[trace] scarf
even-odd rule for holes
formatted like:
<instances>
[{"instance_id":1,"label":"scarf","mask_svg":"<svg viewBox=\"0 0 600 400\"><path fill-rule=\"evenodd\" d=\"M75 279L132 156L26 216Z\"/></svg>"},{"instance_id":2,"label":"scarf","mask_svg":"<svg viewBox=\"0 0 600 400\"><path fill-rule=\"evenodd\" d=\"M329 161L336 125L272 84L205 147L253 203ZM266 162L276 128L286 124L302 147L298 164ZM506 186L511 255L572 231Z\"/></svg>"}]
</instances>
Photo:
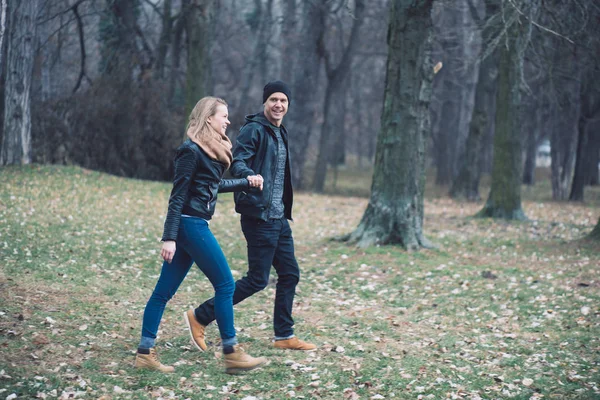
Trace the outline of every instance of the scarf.
<instances>
[{"instance_id":1,"label":"scarf","mask_svg":"<svg viewBox=\"0 0 600 400\"><path fill-rule=\"evenodd\" d=\"M203 150L212 159L223 163L227 167L224 169L228 169L232 162L232 143L227 136L216 131L207 123L204 128L198 126L198 120L191 120L187 130L187 136Z\"/></svg>"}]
</instances>

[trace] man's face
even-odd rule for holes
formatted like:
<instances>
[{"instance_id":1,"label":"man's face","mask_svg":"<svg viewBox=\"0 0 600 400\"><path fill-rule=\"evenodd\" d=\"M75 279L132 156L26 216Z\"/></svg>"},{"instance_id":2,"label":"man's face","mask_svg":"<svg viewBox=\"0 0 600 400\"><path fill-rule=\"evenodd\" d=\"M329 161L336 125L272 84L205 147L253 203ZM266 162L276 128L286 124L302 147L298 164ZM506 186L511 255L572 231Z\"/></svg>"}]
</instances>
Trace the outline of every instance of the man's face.
<instances>
[{"instance_id":1,"label":"man's face","mask_svg":"<svg viewBox=\"0 0 600 400\"><path fill-rule=\"evenodd\" d=\"M276 126L280 126L282 122L283 118L287 112L288 106L288 98L284 93L276 92L271 94L264 104L264 113L266 117L272 124Z\"/></svg>"}]
</instances>

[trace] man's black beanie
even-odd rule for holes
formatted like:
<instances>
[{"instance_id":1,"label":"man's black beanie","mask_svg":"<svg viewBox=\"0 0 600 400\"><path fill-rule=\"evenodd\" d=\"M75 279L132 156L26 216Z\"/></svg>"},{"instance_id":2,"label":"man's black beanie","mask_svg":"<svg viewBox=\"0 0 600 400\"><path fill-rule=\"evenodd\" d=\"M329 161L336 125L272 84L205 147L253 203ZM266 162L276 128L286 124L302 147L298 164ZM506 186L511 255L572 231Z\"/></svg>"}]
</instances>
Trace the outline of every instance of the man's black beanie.
<instances>
[{"instance_id":1,"label":"man's black beanie","mask_svg":"<svg viewBox=\"0 0 600 400\"><path fill-rule=\"evenodd\" d=\"M285 94L288 100L288 104L291 104L291 91L287 84L281 81L277 80L278 81L272 81L266 84L263 91L263 105L267 100L273 93L279 92Z\"/></svg>"}]
</instances>

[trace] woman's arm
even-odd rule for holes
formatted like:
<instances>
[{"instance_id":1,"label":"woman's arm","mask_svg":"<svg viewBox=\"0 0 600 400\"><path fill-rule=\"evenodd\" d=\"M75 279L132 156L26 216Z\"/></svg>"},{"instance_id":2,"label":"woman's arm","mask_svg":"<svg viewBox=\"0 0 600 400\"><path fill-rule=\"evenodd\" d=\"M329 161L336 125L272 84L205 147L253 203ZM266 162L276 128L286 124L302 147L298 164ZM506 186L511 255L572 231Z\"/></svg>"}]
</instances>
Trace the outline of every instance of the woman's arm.
<instances>
[{"instance_id":1,"label":"woman's arm","mask_svg":"<svg viewBox=\"0 0 600 400\"><path fill-rule=\"evenodd\" d=\"M168 210L164 226L162 241L176 241L180 222L182 209L187 195L192 178L196 168L196 158L192 149L187 148L183 148L176 156L174 164L175 169L173 182L173 186L169 200Z\"/></svg>"},{"instance_id":2,"label":"woman's arm","mask_svg":"<svg viewBox=\"0 0 600 400\"><path fill-rule=\"evenodd\" d=\"M234 179L221 179L218 190L219 193L233 192L237 192L251 189L255 189L262 190L262 186L263 180L262 176L258 175L251 175L246 178Z\"/></svg>"}]
</instances>

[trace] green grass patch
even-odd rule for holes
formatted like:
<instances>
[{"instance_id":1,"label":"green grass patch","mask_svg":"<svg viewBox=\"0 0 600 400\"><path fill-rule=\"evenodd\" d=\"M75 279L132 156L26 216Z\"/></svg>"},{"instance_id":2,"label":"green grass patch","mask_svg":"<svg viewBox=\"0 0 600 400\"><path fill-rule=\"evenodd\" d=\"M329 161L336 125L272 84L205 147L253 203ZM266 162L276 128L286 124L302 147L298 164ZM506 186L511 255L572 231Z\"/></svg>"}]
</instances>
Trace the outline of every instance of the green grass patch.
<instances>
[{"instance_id":1,"label":"green grass patch","mask_svg":"<svg viewBox=\"0 0 600 400\"><path fill-rule=\"evenodd\" d=\"M339 170L335 190L328 179L327 195L300 193L295 196L293 232L302 273L294 307L297 335L320 346L314 353L284 352L272 348L272 312L276 274L267 288L234 308L238 335L251 354L270 358L270 365L246 375L232 377L223 373L217 327L208 326L209 352L201 353L190 345L181 314L214 294L209 282L194 266L165 311L157 347L162 361L176 366L176 374L164 375L132 368L144 307L160 273L160 240L170 189L169 183L124 179L75 167L34 166L0 168L0 398L14 394L19 398L123 398L258 399L433 398L591 399L600 397L599 351L600 347L600 249L597 244L579 240L595 225L600 197L598 189L586 190L586 204L550 202L550 187L542 170L540 183L523 191L524 209L530 220L518 223L472 218L483 204L460 203L446 198L447 189L428 184L425 202L425 233L439 248L409 253L394 245L359 249L330 239L355 229L365 209L370 185L370 171ZM212 227L237 278L246 273L246 248L231 194L221 195ZM490 182L482 181L482 196Z\"/></svg>"}]
</instances>

